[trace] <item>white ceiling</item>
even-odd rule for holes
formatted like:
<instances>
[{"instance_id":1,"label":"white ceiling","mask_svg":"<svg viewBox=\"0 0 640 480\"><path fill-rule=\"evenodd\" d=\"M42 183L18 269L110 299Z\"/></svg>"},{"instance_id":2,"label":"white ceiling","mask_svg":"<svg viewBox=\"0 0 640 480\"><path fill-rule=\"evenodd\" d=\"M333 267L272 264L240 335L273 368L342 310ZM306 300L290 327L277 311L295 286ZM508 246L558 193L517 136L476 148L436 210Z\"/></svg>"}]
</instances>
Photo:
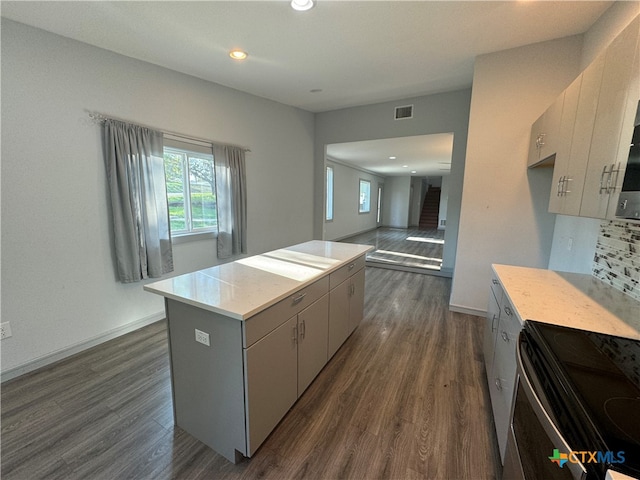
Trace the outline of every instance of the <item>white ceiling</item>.
<instances>
[{"instance_id":1,"label":"white ceiling","mask_svg":"<svg viewBox=\"0 0 640 480\"><path fill-rule=\"evenodd\" d=\"M471 86L474 60L478 55L585 32L613 2L605 1L371 1L321 0L309 12L298 12L291 9L288 1L9 1L1 0L0 13L4 17L125 55L312 112L318 112L455 90ZM230 60L228 50L238 47L248 52L249 57L241 63Z\"/></svg>"},{"instance_id":2,"label":"white ceiling","mask_svg":"<svg viewBox=\"0 0 640 480\"><path fill-rule=\"evenodd\" d=\"M426 176L441 176L450 174L453 142L453 134L448 133L354 142L326 145L327 157L384 176L399 176L403 175Z\"/></svg>"}]
</instances>

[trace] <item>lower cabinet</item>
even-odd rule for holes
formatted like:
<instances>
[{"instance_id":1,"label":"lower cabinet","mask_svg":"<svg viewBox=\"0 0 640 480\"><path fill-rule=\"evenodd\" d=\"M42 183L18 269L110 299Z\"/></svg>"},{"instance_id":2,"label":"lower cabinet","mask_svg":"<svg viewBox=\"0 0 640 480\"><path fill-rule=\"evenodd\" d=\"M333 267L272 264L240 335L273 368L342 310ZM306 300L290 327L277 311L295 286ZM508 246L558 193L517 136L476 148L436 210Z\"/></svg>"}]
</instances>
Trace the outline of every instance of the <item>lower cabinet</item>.
<instances>
[{"instance_id":1,"label":"lower cabinet","mask_svg":"<svg viewBox=\"0 0 640 480\"><path fill-rule=\"evenodd\" d=\"M245 350L245 379L248 446L248 455L253 454L325 365L327 360L329 300L327 294Z\"/></svg>"},{"instance_id":2,"label":"lower cabinet","mask_svg":"<svg viewBox=\"0 0 640 480\"><path fill-rule=\"evenodd\" d=\"M364 300L364 292L365 272L363 267L358 270L354 269L354 273L336 287L330 290L329 297L330 312L329 313L329 324L328 355L330 359L358 325L363 316Z\"/></svg>"},{"instance_id":3,"label":"lower cabinet","mask_svg":"<svg viewBox=\"0 0 640 480\"><path fill-rule=\"evenodd\" d=\"M297 315L286 322L245 350L245 376L247 435L247 455L253 454L294 403L297 398L297 345L296 341Z\"/></svg>"},{"instance_id":4,"label":"lower cabinet","mask_svg":"<svg viewBox=\"0 0 640 480\"><path fill-rule=\"evenodd\" d=\"M498 280L494 277L491 284L491 292L489 295L489 304L485 324L483 348L486 372L489 376L492 371L493 367L495 343L499 325L500 311L500 304L502 300L503 293L502 288Z\"/></svg>"},{"instance_id":5,"label":"lower cabinet","mask_svg":"<svg viewBox=\"0 0 640 480\"><path fill-rule=\"evenodd\" d=\"M492 290L485 328L484 355L493 416L501 458L504 462L509 425L509 419L516 380L516 349L518 336L522 327L513 307L496 278L492 286ZM500 292L500 299L497 298L496 291Z\"/></svg>"}]
</instances>

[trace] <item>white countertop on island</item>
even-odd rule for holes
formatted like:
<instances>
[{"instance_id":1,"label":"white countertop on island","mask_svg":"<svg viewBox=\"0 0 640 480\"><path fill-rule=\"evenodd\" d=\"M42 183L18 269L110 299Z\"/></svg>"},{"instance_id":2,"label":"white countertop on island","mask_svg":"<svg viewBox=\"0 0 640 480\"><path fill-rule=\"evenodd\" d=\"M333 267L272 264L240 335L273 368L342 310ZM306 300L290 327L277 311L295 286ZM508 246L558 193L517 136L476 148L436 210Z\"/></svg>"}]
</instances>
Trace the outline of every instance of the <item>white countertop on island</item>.
<instances>
[{"instance_id":1,"label":"white countertop on island","mask_svg":"<svg viewBox=\"0 0 640 480\"><path fill-rule=\"evenodd\" d=\"M240 320L245 320L328 274L372 250L374 246L314 240L308 242L249 257L190 273L151 283L144 286L144 290L175 300Z\"/></svg>"},{"instance_id":2,"label":"white countertop on island","mask_svg":"<svg viewBox=\"0 0 640 480\"><path fill-rule=\"evenodd\" d=\"M521 322L528 320L532 320L633 339L640 339L640 302L639 302L590 275L514 266L494 264L492 268L498 277L510 301L515 308Z\"/></svg>"}]
</instances>

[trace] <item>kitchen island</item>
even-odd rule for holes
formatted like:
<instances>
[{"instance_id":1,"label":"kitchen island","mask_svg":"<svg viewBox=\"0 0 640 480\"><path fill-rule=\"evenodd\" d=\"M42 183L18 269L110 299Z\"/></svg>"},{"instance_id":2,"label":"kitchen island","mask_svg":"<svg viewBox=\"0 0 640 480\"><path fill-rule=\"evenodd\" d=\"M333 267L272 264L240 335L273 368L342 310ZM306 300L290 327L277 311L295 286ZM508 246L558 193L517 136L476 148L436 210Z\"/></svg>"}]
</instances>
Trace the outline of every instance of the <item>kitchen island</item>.
<instances>
[{"instance_id":1,"label":"kitchen island","mask_svg":"<svg viewBox=\"0 0 640 480\"><path fill-rule=\"evenodd\" d=\"M365 255L373 246L320 241L311 241L145 285L144 290L164 296L169 339L174 416L175 423L234 463L253 454L358 324L363 315Z\"/></svg>"}]
</instances>

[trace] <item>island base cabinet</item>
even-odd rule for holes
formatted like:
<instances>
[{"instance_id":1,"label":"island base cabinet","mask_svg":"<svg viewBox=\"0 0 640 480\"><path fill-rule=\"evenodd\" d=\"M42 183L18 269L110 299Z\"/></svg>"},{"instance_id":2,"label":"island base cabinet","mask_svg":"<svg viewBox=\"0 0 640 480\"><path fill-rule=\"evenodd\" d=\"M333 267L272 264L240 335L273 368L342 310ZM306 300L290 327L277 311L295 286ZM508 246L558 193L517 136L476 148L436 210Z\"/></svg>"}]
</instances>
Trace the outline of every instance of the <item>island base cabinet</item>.
<instances>
[{"instance_id":1,"label":"island base cabinet","mask_svg":"<svg viewBox=\"0 0 640 480\"><path fill-rule=\"evenodd\" d=\"M358 325L363 317L364 309L364 299L365 271L363 267L330 291L329 296L330 300L329 323L328 357L331 358Z\"/></svg>"},{"instance_id":2,"label":"island base cabinet","mask_svg":"<svg viewBox=\"0 0 640 480\"><path fill-rule=\"evenodd\" d=\"M365 270L361 269L351 277L352 288L349 306L349 334L355 330L364 316L365 278Z\"/></svg>"},{"instance_id":3,"label":"island base cabinet","mask_svg":"<svg viewBox=\"0 0 640 480\"><path fill-rule=\"evenodd\" d=\"M245 350L246 377L247 441L247 456L251 456L267 437L296 401L298 396L297 347L297 326L298 316L294 316L276 329Z\"/></svg>"},{"instance_id":4,"label":"island base cabinet","mask_svg":"<svg viewBox=\"0 0 640 480\"><path fill-rule=\"evenodd\" d=\"M166 299L165 304L168 323L174 417L174 423L235 464L246 454L243 369L241 324L236 320L183 303ZM210 346L195 342L195 329L209 334Z\"/></svg>"},{"instance_id":5,"label":"island base cabinet","mask_svg":"<svg viewBox=\"0 0 640 480\"><path fill-rule=\"evenodd\" d=\"M315 378L325 365L328 359L328 330L329 308L329 296L325 295L298 315L298 397L302 394Z\"/></svg>"},{"instance_id":6,"label":"island base cabinet","mask_svg":"<svg viewBox=\"0 0 640 480\"><path fill-rule=\"evenodd\" d=\"M332 290L329 295L330 301L329 325L328 338L328 355L330 359L336 352L349 335L349 300L350 282L346 280Z\"/></svg>"}]
</instances>

